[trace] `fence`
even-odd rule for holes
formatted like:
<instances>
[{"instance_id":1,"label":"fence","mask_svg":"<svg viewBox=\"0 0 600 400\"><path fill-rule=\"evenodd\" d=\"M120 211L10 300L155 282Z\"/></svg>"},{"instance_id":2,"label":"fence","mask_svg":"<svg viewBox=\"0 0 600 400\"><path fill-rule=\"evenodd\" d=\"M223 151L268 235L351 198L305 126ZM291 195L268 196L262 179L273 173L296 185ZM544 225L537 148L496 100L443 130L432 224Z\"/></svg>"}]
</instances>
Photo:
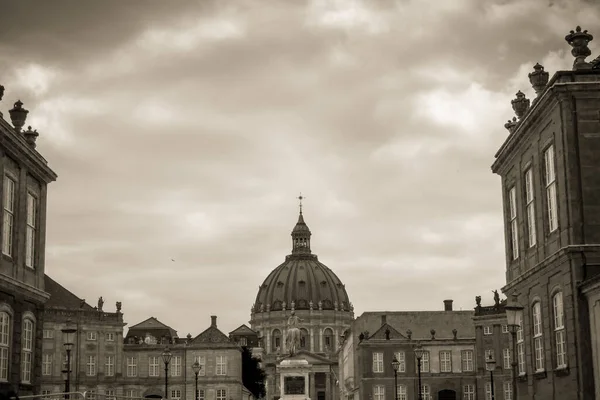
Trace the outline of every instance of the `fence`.
<instances>
[{"instance_id":1,"label":"fence","mask_svg":"<svg viewBox=\"0 0 600 400\"><path fill-rule=\"evenodd\" d=\"M36 395L29 395L19 396L18 399L31 400L62 400L66 399L73 400L149 400L143 397L136 397L122 396L99 394L94 392L86 391L84 392L70 392L52 393Z\"/></svg>"}]
</instances>

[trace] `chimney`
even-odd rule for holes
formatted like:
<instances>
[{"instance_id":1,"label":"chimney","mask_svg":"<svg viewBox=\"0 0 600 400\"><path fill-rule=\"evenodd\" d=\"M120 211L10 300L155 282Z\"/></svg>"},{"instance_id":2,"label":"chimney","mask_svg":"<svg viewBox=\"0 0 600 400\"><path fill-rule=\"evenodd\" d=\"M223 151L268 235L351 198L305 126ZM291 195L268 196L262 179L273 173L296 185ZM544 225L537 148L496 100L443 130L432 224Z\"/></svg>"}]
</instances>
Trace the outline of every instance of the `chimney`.
<instances>
[{"instance_id":1,"label":"chimney","mask_svg":"<svg viewBox=\"0 0 600 400\"><path fill-rule=\"evenodd\" d=\"M211 315L211 327L215 327L216 329L217 325L217 316L213 315L212 317Z\"/></svg>"},{"instance_id":2,"label":"chimney","mask_svg":"<svg viewBox=\"0 0 600 400\"><path fill-rule=\"evenodd\" d=\"M387 323L387 319L385 314L383 315L381 315L381 324L382 326L386 324Z\"/></svg>"},{"instance_id":3,"label":"chimney","mask_svg":"<svg viewBox=\"0 0 600 400\"><path fill-rule=\"evenodd\" d=\"M453 309L453 305L452 307L453 300L444 300L444 307L445 311L452 311Z\"/></svg>"}]
</instances>

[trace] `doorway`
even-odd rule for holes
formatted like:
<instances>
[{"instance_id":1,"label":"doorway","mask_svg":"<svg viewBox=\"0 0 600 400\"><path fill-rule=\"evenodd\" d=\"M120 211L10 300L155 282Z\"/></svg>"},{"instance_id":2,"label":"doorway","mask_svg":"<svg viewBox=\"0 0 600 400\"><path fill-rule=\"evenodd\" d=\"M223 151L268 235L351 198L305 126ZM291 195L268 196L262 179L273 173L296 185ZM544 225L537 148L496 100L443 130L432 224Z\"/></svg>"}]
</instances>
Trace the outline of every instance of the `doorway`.
<instances>
[{"instance_id":1,"label":"doorway","mask_svg":"<svg viewBox=\"0 0 600 400\"><path fill-rule=\"evenodd\" d=\"M454 390L446 389L438 392L438 400L457 400L456 393Z\"/></svg>"}]
</instances>

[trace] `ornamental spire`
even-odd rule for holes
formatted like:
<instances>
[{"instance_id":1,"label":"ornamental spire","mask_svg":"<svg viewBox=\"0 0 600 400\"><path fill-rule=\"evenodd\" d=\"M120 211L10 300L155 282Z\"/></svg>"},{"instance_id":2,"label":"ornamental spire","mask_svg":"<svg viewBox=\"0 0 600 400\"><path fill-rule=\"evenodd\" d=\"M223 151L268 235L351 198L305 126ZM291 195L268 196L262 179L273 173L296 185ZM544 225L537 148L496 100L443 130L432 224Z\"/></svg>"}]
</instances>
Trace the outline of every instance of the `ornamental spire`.
<instances>
[{"instance_id":1,"label":"ornamental spire","mask_svg":"<svg viewBox=\"0 0 600 400\"><path fill-rule=\"evenodd\" d=\"M299 215L298 220L291 234L293 243L292 254L311 254L310 245L310 241L311 233L303 218L302 201L306 198L301 194L297 198L299 201Z\"/></svg>"}]
</instances>

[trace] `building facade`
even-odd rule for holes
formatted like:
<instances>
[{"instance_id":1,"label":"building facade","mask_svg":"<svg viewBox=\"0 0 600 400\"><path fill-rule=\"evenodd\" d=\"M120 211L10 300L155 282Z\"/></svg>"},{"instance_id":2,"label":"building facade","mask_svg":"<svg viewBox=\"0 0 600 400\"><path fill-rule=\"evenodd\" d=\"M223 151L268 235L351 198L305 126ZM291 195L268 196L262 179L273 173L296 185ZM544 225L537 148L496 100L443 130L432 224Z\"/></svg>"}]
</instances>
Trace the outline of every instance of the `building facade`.
<instances>
[{"instance_id":1,"label":"building facade","mask_svg":"<svg viewBox=\"0 0 600 400\"><path fill-rule=\"evenodd\" d=\"M508 137L497 153L491 170L502 178L506 247L506 285L502 290L508 296L516 293L524 311L517 338L518 381L516 399L548 398L575 399L600 398L598 361L598 347L593 345L600 333L594 308L598 297L598 274L600 270L600 226L598 219L600 208L600 160L600 121L598 117L600 106L600 60L584 61L591 53L588 44L593 37L578 27L565 37L575 58L572 70L556 72L552 78L538 63L529 77L536 94L532 103L520 90L512 103L516 116L504 126L510 131Z\"/></svg>"},{"instance_id":2,"label":"building facade","mask_svg":"<svg viewBox=\"0 0 600 400\"><path fill-rule=\"evenodd\" d=\"M67 368L67 358L62 329L68 326L77 329L70 357L70 391L87 392L93 397L105 394L110 396L118 394L119 380L122 374L123 354L123 330L125 325L120 302L116 302L116 312L108 312L103 308L104 300L100 298L97 306L93 307L46 275L45 279L46 291L51 295L44 312L42 359L41 394L59 393L65 391L65 372Z\"/></svg>"},{"instance_id":3,"label":"building facade","mask_svg":"<svg viewBox=\"0 0 600 400\"><path fill-rule=\"evenodd\" d=\"M311 233L305 222L301 204L298 221L292 232L292 253L286 257L285 261L271 272L260 286L255 302L251 309L251 329L259 334L262 351L262 363L267 376L266 386L267 400L279 399L280 393L280 380L278 363L289 354L286 344L287 322L292 312L300 318L300 330L301 334L299 355L307 361L310 365L308 398L319 400L333 400L336 394L335 383L337 379L337 352L340 337L351 325L354 316L353 307L345 290L345 286L333 271L319 261L317 257L311 250Z\"/></svg>"},{"instance_id":4,"label":"building facade","mask_svg":"<svg viewBox=\"0 0 600 400\"><path fill-rule=\"evenodd\" d=\"M350 331L346 333L339 354L339 389L342 400L382 400L394 398L397 389L398 400L418 399L418 365L414 350L419 343L424 351L421 362L421 377L423 400L453 400L462 399L473 400L477 398L478 385L476 341L473 320L473 311L452 311L452 300L446 300L444 311L391 312L365 312L355 320ZM394 386L395 376L392 362L394 358L400 363L396 373L397 387Z\"/></svg>"},{"instance_id":5,"label":"building facade","mask_svg":"<svg viewBox=\"0 0 600 400\"><path fill-rule=\"evenodd\" d=\"M0 111L0 134L2 138L0 146L0 168L4 183L0 187L3 211L0 235L1 250L0 263L0 336L0 392L14 391L21 395L38 393L40 389L43 312L48 295L44 290L47 185L56 180L56 175L49 167L46 160L36 151L36 140L38 133L29 127L27 131L22 130L28 112L18 100L9 112L12 126L4 119ZM4 87L0 85L0 101L4 93Z\"/></svg>"},{"instance_id":6,"label":"building facade","mask_svg":"<svg viewBox=\"0 0 600 400\"><path fill-rule=\"evenodd\" d=\"M478 378L477 398L491 400L491 392L492 380L494 385L494 396L496 400L512 400L512 371L511 344L505 309L506 300L501 301L497 295L495 299L495 304L488 306L481 306L481 297L477 295L475 311L473 319L476 338L476 367ZM490 358L496 362L491 374L486 363Z\"/></svg>"}]
</instances>

